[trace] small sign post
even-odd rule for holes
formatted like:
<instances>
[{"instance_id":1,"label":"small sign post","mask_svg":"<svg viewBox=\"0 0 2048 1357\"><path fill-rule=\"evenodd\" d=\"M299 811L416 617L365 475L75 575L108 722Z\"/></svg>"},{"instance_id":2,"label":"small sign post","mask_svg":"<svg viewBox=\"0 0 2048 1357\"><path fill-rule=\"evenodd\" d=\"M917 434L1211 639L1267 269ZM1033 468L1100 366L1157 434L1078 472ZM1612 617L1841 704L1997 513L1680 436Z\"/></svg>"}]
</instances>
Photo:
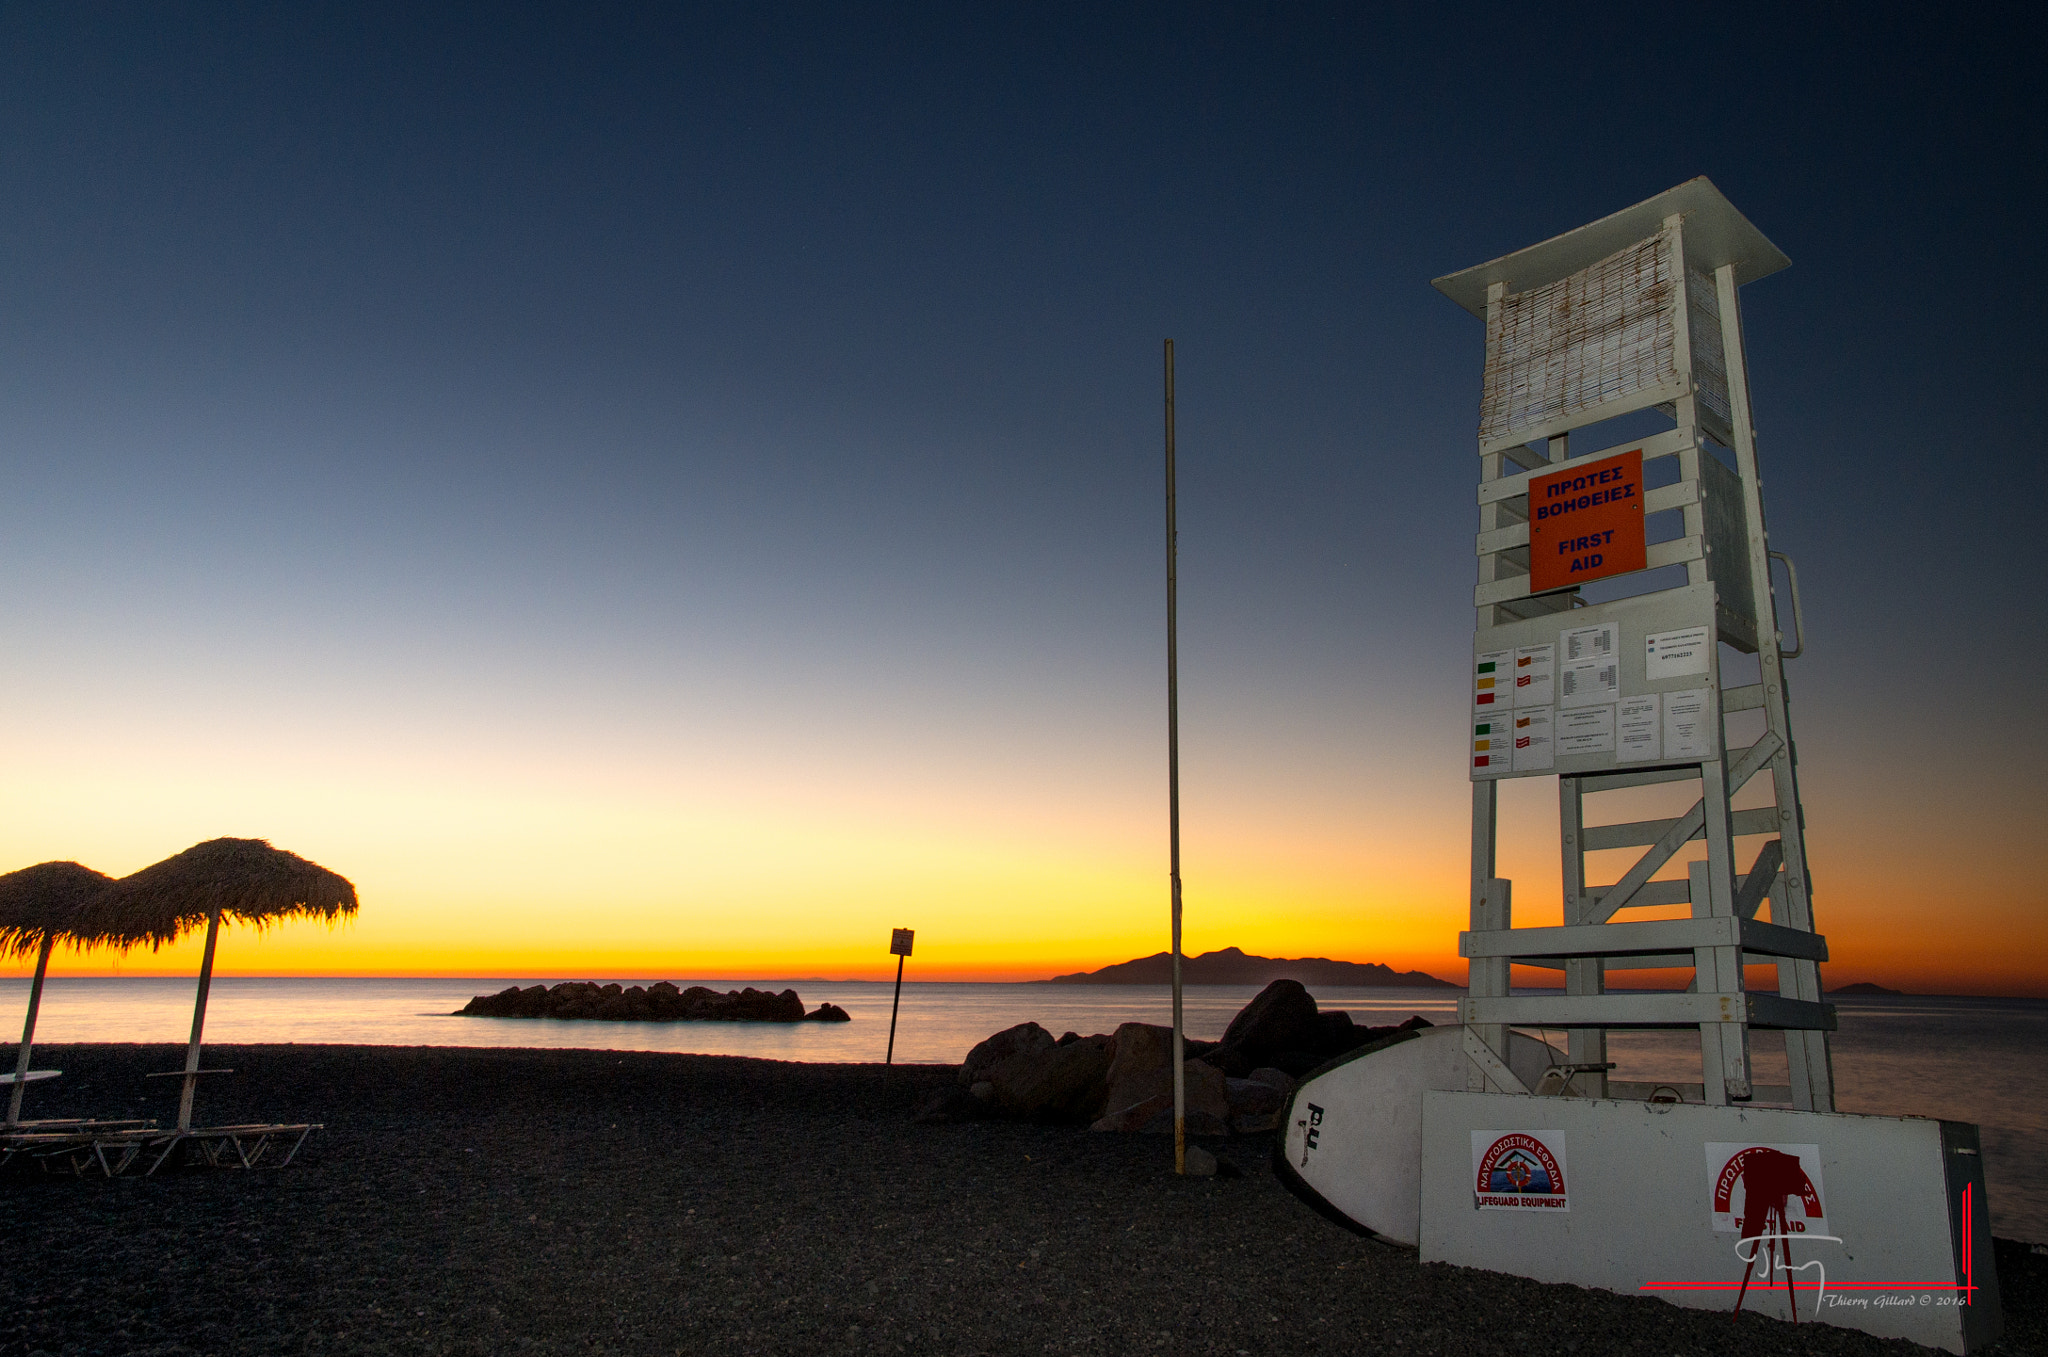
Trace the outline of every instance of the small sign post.
<instances>
[{"instance_id":1,"label":"small sign post","mask_svg":"<svg viewBox=\"0 0 2048 1357\"><path fill-rule=\"evenodd\" d=\"M893 1064L893 1047L900 1001L903 972L905 959L913 953L914 930L899 928L892 930L890 953L898 957L898 968L895 987L887 1052L885 1056L885 1066Z\"/></svg>"}]
</instances>

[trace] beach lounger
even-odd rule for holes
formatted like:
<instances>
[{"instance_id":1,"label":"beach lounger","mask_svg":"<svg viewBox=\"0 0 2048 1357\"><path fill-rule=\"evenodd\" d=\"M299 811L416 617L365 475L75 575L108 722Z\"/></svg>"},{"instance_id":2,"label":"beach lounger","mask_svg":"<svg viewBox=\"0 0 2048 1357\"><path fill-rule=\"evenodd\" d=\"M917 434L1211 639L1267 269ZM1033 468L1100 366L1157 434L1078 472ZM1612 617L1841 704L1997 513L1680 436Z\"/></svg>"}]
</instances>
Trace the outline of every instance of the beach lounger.
<instances>
[{"instance_id":1,"label":"beach lounger","mask_svg":"<svg viewBox=\"0 0 2048 1357\"><path fill-rule=\"evenodd\" d=\"M139 1166L146 1177L173 1160L210 1167L252 1169L266 1164L281 1168L289 1164L312 1131L322 1129L321 1124L254 1124L234 1126L163 1130L154 1127L16 1136L13 1152L33 1155L46 1172L87 1176L96 1171L109 1179Z\"/></svg>"},{"instance_id":2,"label":"beach lounger","mask_svg":"<svg viewBox=\"0 0 2048 1357\"><path fill-rule=\"evenodd\" d=\"M145 1154L153 1156L144 1174L152 1174L182 1148L187 1151L184 1162L215 1167L253 1169L269 1160L279 1169L289 1164L312 1131L322 1129L322 1124L261 1124L189 1129L155 1133L146 1140Z\"/></svg>"},{"instance_id":3,"label":"beach lounger","mask_svg":"<svg viewBox=\"0 0 2048 1357\"><path fill-rule=\"evenodd\" d=\"M103 1176L111 1178L126 1170L138 1155L144 1143L139 1137L151 1133L146 1129L56 1132L18 1137L10 1149L31 1158L47 1173L63 1173L83 1177L97 1169Z\"/></svg>"},{"instance_id":4,"label":"beach lounger","mask_svg":"<svg viewBox=\"0 0 2048 1357\"><path fill-rule=\"evenodd\" d=\"M24 1121L0 1126L0 1169L20 1155L38 1156L69 1145L88 1143L99 1136L155 1131L156 1123L153 1119L98 1120L61 1118Z\"/></svg>"}]
</instances>

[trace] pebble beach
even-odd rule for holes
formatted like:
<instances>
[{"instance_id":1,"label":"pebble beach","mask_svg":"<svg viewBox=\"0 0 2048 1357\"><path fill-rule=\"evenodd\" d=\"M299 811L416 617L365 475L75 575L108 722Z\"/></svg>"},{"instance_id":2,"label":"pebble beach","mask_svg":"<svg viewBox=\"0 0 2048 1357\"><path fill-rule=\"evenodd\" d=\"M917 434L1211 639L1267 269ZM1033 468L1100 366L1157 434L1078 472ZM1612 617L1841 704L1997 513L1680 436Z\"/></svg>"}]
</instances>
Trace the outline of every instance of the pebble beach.
<instances>
[{"instance_id":1,"label":"pebble beach","mask_svg":"<svg viewBox=\"0 0 2048 1357\"><path fill-rule=\"evenodd\" d=\"M71 1354L952 1353L1850 1354L1922 1352L1838 1328L1680 1309L1663 1302L1435 1265L1331 1225L1287 1194L1269 1172L1267 1137L1208 1141L1226 1170L1215 1178L1176 1178L1165 1139L1015 1123L914 1124L912 1108L955 1075L952 1067L800 1064L734 1057L610 1051L264 1045L209 1047L207 1064L235 1069L201 1089L200 1120L323 1122L291 1166L252 1172L195 1170L105 1181L10 1170L0 1184L8 1262L0 1274L0 1355ZM176 1081L142 1078L181 1063L174 1046L74 1045L39 1048L37 1063L66 1073L34 1089L28 1115L175 1116ZM2048 1354L2048 1258L2021 1245L1999 1245L2007 1331L1995 1352Z\"/></svg>"}]
</instances>

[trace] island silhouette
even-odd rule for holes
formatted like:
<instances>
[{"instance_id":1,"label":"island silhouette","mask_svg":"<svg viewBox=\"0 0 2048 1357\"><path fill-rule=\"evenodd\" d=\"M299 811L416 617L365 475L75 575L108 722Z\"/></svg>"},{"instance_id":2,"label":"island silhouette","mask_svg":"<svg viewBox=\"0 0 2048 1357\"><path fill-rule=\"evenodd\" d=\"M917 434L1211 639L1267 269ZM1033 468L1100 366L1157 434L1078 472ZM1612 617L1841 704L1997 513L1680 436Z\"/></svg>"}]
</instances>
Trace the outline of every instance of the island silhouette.
<instances>
[{"instance_id":1,"label":"island silhouette","mask_svg":"<svg viewBox=\"0 0 2048 1357\"><path fill-rule=\"evenodd\" d=\"M1319 957L1291 959L1250 956L1235 946L1182 959L1183 984L1265 985L1280 979L1293 979L1305 985L1399 987L1462 988L1456 984L1419 971L1397 972L1384 964L1352 962ZM1097 969L1052 977L1050 983L1091 984L1153 984L1171 982L1171 953L1163 952Z\"/></svg>"}]
</instances>

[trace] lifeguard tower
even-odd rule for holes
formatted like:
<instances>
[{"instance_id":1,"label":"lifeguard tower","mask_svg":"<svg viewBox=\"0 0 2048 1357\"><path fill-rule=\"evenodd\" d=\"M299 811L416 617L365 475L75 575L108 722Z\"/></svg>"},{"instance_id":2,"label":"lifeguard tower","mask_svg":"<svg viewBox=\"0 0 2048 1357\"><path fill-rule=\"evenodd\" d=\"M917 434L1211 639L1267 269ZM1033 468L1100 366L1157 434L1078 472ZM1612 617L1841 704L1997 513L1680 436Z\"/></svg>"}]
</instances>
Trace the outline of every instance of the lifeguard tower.
<instances>
[{"instance_id":1,"label":"lifeguard tower","mask_svg":"<svg viewBox=\"0 0 2048 1357\"><path fill-rule=\"evenodd\" d=\"M1787 259L1703 177L1553 240L1436 281L1436 287L1487 325L1480 412L1475 652L1472 688L1472 912L1460 951L1472 961L1464 1009L1473 1090L1528 1092L1503 1061L1508 1025L1567 1030L1570 1054L1554 1077L1589 1095L1650 1096L1607 1078L1606 1032L1614 1028L1697 1028L1703 1076L1681 1096L1712 1104L1763 1100L1815 1111L1834 1110L1826 1032L1835 1025L1818 983L1827 944L1815 929L1785 672L1784 625L1772 584L1737 289L1786 267ZM1495 874L1500 781L1530 776L1557 783L1564 915L1561 926L1514 928L1510 883ZM1690 810L1667 819L1589 823L1590 794L1667 783L1698 789ZM1784 1031L1790 1087L1758 1088L1751 1075L1750 1033ZM1690 969L1686 993L1610 992L1615 971ZM1563 995L1512 995L1511 965L1561 972ZM1588 879L1589 852L1642 850L1617 880ZM1630 415L1665 428L1610 443L1601 428ZM1688 844L1704 840L1705 856L1679 876L1661 876ZM1743 972L1758 962L1775 966L1776 986L1752 992ZM1754 656L1742 675L1723 656Z\"/></svg>"},{"instance_id":2,"label":"lifeguard tower","mask_svg":"<svg viewBox=\"0 0 2048 1357\"><path fill-rule=\"evenodd\" d=\"M1784 665L1803 645L1795 573L1767 540L1738 292L1790 262L1703 177L1569 233L1435 282L1487 327L1478 437L1475 637L1468 696L1472 792L1469 979L1457 1026L1401 1033L1310 1072L1290 1097L1275 1158L1279 1178L1326 1215L1440 1261L1802 1322L1820 1320L1965 1353L1995 1340L2002 1326L1976 1126L1837 1111L1819 969L1829 952L1815 925ZM1503 781L1531 777L1556 782L1563 917L1519 927L1497 861ZM1614 1077L1608 1034L1633 1028L1697 1033L1701 1075L1652 1082ZM1783 1033L1787 1083L1759 1085L1750 1058L1753 1032ZM1588 804L1611 791L1668 803L1647 817ZM1773 586L1772 559L1784 561L1790 618ZM1513 967L1555 978L1515 993ZM1659 972L1652 987L1621 984L1629 972Z\"/></svg>"}]
</instances>

